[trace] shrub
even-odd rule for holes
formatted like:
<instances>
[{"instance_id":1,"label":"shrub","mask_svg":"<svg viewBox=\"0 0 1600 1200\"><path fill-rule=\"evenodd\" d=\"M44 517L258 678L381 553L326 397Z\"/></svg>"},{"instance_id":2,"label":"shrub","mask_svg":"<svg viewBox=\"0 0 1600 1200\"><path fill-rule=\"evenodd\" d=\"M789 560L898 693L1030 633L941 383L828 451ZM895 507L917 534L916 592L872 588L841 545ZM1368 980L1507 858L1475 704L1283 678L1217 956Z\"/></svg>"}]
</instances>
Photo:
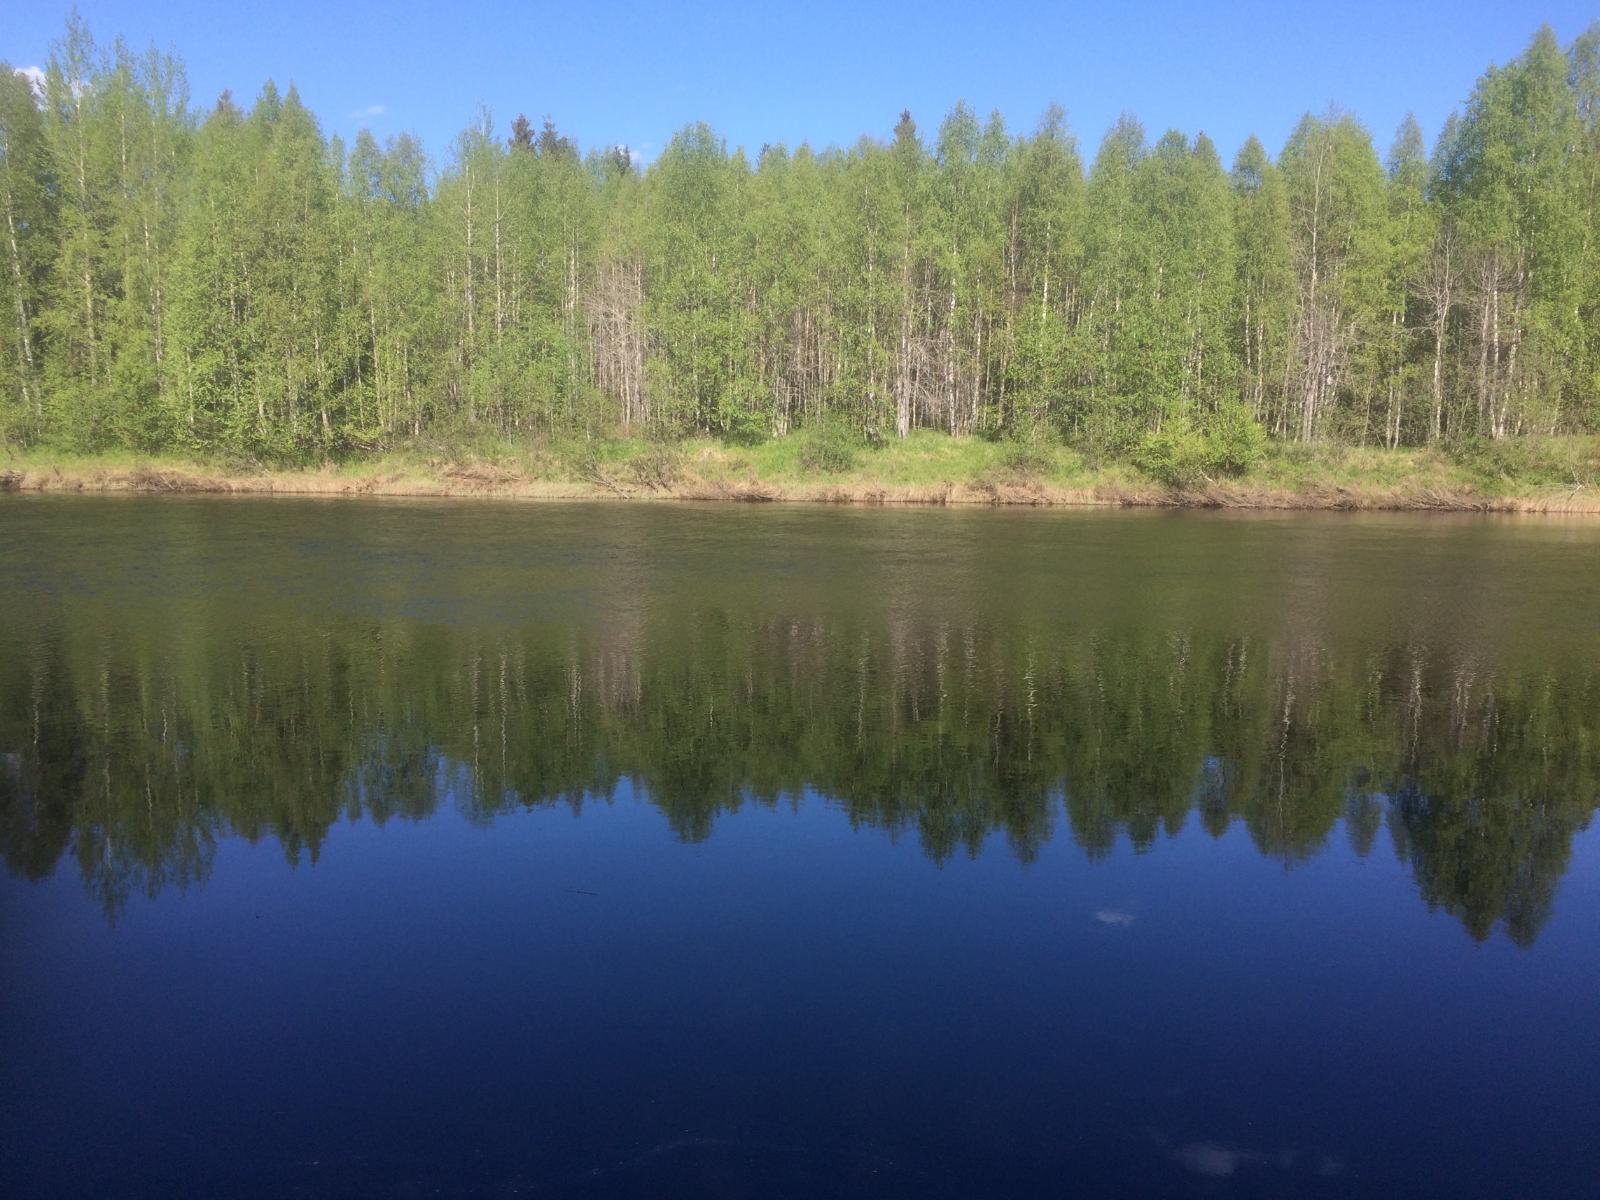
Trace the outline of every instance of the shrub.
<instances>
[{"instance_id":1,"label":"shrub","mask_svg":"<svg viewBox=\"0 0 1600 1200\"><path fill-rule=\"evenodd\" d=\"M1177 488L1193 486L1206 478L1211 466L1211 449L1204 437L1187 422L1169 421L1160 431L1146 434L1133 452L1133 462L1141 470L1167 486Z\"/></svg>"},{"instance_id":2,"label":"shrub","mask_svg":"<svg viewBox=\"0 0 1600 1200\"><path fill-rule=\"evenodd\" d=\"M1242 406L1229 404L1214 414L1203 431L1186 420L1170 420L1159 433L1146 434L1133 454L1133 461L1138 468L1170 487L1188 487L1220 477L1236 477L1244 474L1264 458L1267 448L1267 435Z\"/></svg>"},{"instance_id":3,"label":"shrub","mask_svg":"<svg viewBox=\"0 0 1600 1200\"><path fill-rule=\"evenodd\" d=\"M667 490L678 480L682 472L682 455L678 445L666 442L654 442L641 453L629 461L629 470L633 480L641 486L656 490Z\"/></svg>"},{"instance_id":4,"label":"shrub","mask_svg":"<svg viewBox=\"0 0 1600 1200\"><path fill-rule=\"evenodd\" d=\"M800 440L799 463L803 470L833 474L849 471L855 464L857 450L861 444L859 434L846 422L837 418L825 417L810 423L798 436Z\"/></svg>"},{"instance_id":5,"label":"shrub","mask_svg":"<svg viewBox=\"0 0 1600 1200\"><path fill-rule=\"evenodd\" d=\"M1227 476L1241 476L1264 460L1268 447L1268 434L1241 404L1229 404L1222 407L1207 424L1206 439L1210 445L1215 472Z\"/></svg>"},{"instance_id":6,"label":"shrub","mask_svg":"<svg viewBox=\"0 0 1600 1200\"><path fill-rule=\"evenodd\" d=\"M1007 443L1000 460L1001 467L1013 476L1028 478L1047 475L1055 464L1049 447L1039 440L1018 440Z\"/></svg>"},{"instance_id":7,"label":"shrub","mask_svg":"<svg viewBox=\"0 0 1600 1200\"><path fill-rule=\"evenodd\" d=\"M1461 466L1484 475L1527 485L1588 485L1594 483L1600 467L1594 454L1585 455L1583 439L1525 436L1494 439L1473 436L1454 440L1448 445L1448 454Z\"/></svg>"},{"instance_id":8,"label":"shrub","mask_svg":"<svg viewBox=\"0 0 1600 1200\"><path fill-rule=\"evenodd\" d=\"M722 438L728 443L744 446L755 446L764 443L771 435L771 422L768 414L753 406L741 404L731 404L723 410L720 421Z\"/></svg>"}]
</instances>

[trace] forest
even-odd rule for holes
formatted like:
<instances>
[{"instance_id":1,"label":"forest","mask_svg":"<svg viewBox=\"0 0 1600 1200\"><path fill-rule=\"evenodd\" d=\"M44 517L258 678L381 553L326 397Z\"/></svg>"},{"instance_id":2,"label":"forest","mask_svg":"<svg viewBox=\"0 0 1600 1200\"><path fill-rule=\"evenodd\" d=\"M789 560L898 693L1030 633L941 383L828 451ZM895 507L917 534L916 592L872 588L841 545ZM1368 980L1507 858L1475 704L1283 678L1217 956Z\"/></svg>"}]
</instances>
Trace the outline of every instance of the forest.
<instances>
[{"instance_id":1,"label":"forest","mask_svg":"<svg viewBox=\"0 0 1600 1200\"><path fill-rule=\"evenodd\" d=\"M278 464L345 462L408 446L545 445L624 434L664 443L696 435L749 445L821 428L847 444L885 444L921 430L1070 448L1152 469L1239 473L1274 446L1296 443L1373 447L1484 445L1513 437L1600 433L1600 23L1564 48L1547 26L1507 63L1487 69L1433 140L1408 117L1385 150L1351 112L1307 113L1275 154L1252 136L1228 165L1204 133L1152 133L1124 115L1088 155L1054 106L1028 133L958 103L933 127L902 111L886 138L866 136L849 148L733 148L703 123L685 127L644 170L624 146L580 148L548 119L498 128L485 111L435 160L413 136L329 138L294 90L267 83L247 107L230 94L195 104L176 57L99 42L74 18L38 81L0 69L0 187L5 259L0 275L0 445Z\"/></svg>"}]
</instances>

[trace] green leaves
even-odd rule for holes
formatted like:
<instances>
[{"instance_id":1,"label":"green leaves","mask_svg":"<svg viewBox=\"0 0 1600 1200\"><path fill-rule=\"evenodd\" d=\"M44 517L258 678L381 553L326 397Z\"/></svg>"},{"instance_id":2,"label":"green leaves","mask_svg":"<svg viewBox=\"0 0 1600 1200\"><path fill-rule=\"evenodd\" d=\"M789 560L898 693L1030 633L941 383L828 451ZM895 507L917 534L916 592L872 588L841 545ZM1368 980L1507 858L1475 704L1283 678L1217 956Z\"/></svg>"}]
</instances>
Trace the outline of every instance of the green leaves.
<instances>
[{"instance_id":1,"label":"green leaves","mask_svg":"<svg viewBox=\"0 0 1600 1200\"><path fill-rule=\"evenodd\" d=\"M299 462L338 458L417 439L542 441L623 429L747 440L787 436L830 416L877 437L914 430L1061 436L1094 453L1182 459L1183 429L1202 440L1247 418L1276 438L1398 445L1453 437L1596 429L1600 414L1600 32L1592 30L1564 53L1545 29L1516 60L1486 73L1429 158L1423 132L1408 118L1382 163L1365 127L1341 111L1303 118L1276 161L1251 137L1226 172L1209 138L1170 130L1153 144L1130 115L1106 135L1087 174L1059 108L1023 137L958 102L927 141L911 113L848 150L766 146L751 158L702 124L685 127L646 170L621 146L581 153L551 120L500 129L482 112L435 171L414 138L330 140L294 92L267 84L246 112L226 93L205 113L190 112L180 63L100 45L75 21L55 51L41 96L9 70L0 84L0 438Z\"/></svg>"},{"instance_id":2,"label":"green leaves","mask_svg":"<svg viewBox=\"0 0 1600 1200\"><path fill-rule=\"evenodd\" d=\"M1170 487L1185 488L1245 474L1266 456L1267 434L1242 405L1230 402L1201 426L1182 415L1143 437L1133 452L1133 461L1141 470Z\"/></svg>"}]
</instances>

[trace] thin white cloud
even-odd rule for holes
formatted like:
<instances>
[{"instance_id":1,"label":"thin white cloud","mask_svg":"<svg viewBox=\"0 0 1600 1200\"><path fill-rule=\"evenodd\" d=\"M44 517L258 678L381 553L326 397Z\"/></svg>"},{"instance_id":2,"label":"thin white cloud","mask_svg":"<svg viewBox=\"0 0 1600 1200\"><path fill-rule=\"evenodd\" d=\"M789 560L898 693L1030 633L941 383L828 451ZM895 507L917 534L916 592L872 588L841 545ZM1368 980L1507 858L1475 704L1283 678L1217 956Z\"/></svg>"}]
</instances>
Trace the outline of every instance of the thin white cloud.
<instances>
[{"instance_id":1,"label":"thin white cloud","mask_svg":"<svg viewBox=\"0 0 1600 1200\"><path fill-rule=\"evenodd\" d=\"M39 66L31 65L14 69L16 73L29 81L36 95L43 95L45 84L45 72Z\"/></svg>"},{"instance_id":2,"label":"thin white cloud","mask_svg":"<svg viewBox=\"0 0 1600 1200\"><path fill-rule=\"evenodd\" d=\"M1131 925L1136 918L1133 914L1118 910L1099 910L1094 915L1096 920L1103 924L1115 927L1126 927Z\"/></svg>"},{"instance_id":3,"label":"thin white cloud","mask_svg":"<svg viewBox=\"0 0 1600 1200\"><path fill-rule=\"evenodd\" d=\"M381 116L386 113L386 106L382 104L373 104L357 110L351 113L351 118L359 120Z\"/></svg>"}]
</instances>

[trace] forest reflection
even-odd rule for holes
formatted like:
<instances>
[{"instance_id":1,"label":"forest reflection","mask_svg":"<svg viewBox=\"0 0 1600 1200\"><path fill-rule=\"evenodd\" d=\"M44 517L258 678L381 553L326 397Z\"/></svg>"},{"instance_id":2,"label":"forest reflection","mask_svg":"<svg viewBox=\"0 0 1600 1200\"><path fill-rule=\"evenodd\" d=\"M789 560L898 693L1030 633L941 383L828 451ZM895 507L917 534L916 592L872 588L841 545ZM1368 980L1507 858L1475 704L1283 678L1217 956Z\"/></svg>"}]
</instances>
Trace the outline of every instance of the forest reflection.
<instances>
[{"instance_id":1,"label":"forest reflection","mask_svg":"<svg viewBox=\"0 0 1600 1200\"><path fill-rule=\"evenodd\" d=\"M1599 685L1589 664L1569 661L1526 674L1416 643L1336 655L1314 638L1224 633L1206 625L1116 629L945 622L915 615L803 619L703 608L574 625L489 628L400 619L342 619L315 629L284 618L240 626L209 610L172 612L163 623L57 608L0 666L0 851L11 871L38 880L69 861L112 919L132 895L202 884L220 838L275 839L291 861L311 860L339 820L425 819L447 803L485 821L520 808L604 801L627 779L687 842L711 836L719 816L745 805L789 803L812 792L841 807L855 827L911 836L933 860L974 853L995 837L1026 861L1052 836L1068 836L1093 860L1124 839L1142 851L1192 825L1215 837L1241 823L1260 852L1293 866L1344 837L1359 855L1391 851L1410 866L1422 901L1452 914L1479 940L1501 926L1516 943L1530 945L1547 918L1575 836L1596 808Z\"/></svg>"}]
</instances>

